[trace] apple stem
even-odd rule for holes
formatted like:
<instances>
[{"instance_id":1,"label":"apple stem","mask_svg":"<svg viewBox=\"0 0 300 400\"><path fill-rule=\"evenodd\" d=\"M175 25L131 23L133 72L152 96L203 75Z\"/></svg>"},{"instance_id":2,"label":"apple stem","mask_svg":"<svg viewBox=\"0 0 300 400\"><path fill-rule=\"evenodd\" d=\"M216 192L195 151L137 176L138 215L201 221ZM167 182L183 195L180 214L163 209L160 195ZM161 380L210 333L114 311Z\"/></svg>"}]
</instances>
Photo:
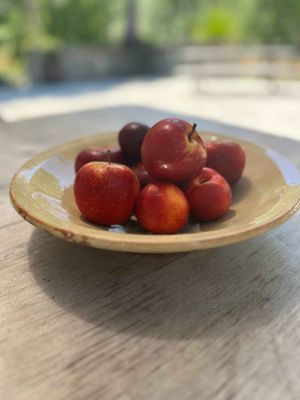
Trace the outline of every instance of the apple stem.
<instances>
[{"instance_id":1,"label":"apple stem","mask_svg":"<svg viewBox=\"0 0 300 400\"><path fill-rule=\"evenodd\" d=\"M108 165L112 164L111 163L111 150L107 150L108 160Z\"/></svg>"},{"instance_id":2,"label":"apple stem","mask_svg":"<svg viewBox=\"0 0 300 400\"><path fill-rule=\"evenodd\" d=\"M200 183L203 184L209 181L211 179L207 178L202 178L201 180L200 178Z\"/></svg>"},{"instance_id":3,"label":"apple stem","mask_svg":"<svg viewBox=\"0 0 300 400\"><path fill-rule=\"evenodd\" d=\"M188 136L188 139L191 143L192 137L193 135L196 130L197 125L195 122L192 127L191 131Z\"/></svg>"}]
</instances>

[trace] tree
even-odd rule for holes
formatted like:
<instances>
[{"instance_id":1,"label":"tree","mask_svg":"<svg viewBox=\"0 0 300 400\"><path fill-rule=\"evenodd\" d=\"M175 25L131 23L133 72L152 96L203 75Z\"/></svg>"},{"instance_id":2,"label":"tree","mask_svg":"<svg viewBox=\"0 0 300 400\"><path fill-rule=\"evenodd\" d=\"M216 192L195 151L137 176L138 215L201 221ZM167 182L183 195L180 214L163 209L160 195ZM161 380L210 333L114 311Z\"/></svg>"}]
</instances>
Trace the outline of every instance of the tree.
<instances>
[{"instance_id":1,"label":"tree","mask_svg":"<svg viewBox=\"0 0 300 400\"><path fill-rule=\"evenodd\" d=\"M291 43L300 46L300 2L296 0L256 0L256 6L253 13L252 20L253 32L254 30L256 38L266 43Z\"/></svg>"}]
</instances>

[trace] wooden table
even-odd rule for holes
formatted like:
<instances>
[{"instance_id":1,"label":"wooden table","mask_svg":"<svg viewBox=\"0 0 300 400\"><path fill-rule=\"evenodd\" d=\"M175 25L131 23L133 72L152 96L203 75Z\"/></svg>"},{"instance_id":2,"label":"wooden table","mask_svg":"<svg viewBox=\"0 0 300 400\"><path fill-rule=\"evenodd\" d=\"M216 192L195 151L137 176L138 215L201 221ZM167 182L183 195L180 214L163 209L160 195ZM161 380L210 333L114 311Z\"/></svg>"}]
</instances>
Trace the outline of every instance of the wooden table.
<instances>
[{"instance_id":1,"label":"wooden table","mask_svg":"<svg viewBox=\"0 0 300 400\"><path fill-rule=\"evenodd\" d=\"M7 198L7 185L15 169L24 161L41 150L66 140L86 134L117 129L124 123L133 119L151 123L169 114L157 110L121 107L26 121L6 125L0 122L1 163L0 174L0 266L0 398L4 400L151 399L155 400L200 399L279 400L300 399L300 213L279 228L255 239L221 248L185 254L157 255L131 254L103 251L67 243L35 228L22 220L11 207ZM300 166L300 142L201 120L189 118L198 122L200 129L210 129L242 137L273 148Z\"/></svg>"}]
</instances>

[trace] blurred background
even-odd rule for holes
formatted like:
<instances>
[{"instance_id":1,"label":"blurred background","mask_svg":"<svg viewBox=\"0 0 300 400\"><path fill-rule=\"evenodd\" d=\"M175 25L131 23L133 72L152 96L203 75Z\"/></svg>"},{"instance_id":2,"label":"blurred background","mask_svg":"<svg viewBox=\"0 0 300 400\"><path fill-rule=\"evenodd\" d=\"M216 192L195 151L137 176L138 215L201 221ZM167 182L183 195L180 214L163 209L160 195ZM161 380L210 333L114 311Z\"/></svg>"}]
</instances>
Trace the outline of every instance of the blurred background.
<instances>
[{"instance_id":1,"label":"blurred background","mask_svg":"<svg viewBox=\"0 0 300 400\"><path fill-rule=\"evenodd\" d=\"M0 0L0 119L9 121L118 104L136 104L166 109L178 113L188 112L229 123L294 135L300 128L299 104L300 90L300 2L296 0L123 0L116 1L95 0Z\"/></svg>"}]
</instances>

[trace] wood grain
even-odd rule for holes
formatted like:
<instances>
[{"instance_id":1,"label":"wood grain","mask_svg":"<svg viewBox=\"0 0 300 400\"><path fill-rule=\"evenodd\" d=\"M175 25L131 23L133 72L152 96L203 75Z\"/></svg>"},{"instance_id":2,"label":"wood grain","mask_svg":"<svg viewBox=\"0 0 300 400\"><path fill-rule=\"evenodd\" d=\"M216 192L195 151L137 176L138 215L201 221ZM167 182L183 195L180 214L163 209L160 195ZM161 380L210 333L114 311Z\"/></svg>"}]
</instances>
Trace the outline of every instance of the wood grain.
<instances>
[{"instance_id":1,"label":"wood grain","mask_svg":"<svg viewBox=\"0 0 300 400\"><path fill-rule=\"evenodd\" d=\"M70 138L103 130L116 129L128 120L137 119L150 123L167 113L137 108L117 108L29 121L6 125L0 123L0 136L2 148L7 150L1 160L0 219L0 399L13 400L150 399L285 400L298 400L300 393L300 247L299 213L279 228L259 238L217 249L185 254L151 255L117 253L84 247L62 241L36 229L20 219L7 200L7 185L15 169L26 159L41 150ZM213 129L267 145L282 153L300 166L299 157L300 143L291 140L225 126L208 121L198 121L207 129Z\"/></svg>"}]
</instances>

